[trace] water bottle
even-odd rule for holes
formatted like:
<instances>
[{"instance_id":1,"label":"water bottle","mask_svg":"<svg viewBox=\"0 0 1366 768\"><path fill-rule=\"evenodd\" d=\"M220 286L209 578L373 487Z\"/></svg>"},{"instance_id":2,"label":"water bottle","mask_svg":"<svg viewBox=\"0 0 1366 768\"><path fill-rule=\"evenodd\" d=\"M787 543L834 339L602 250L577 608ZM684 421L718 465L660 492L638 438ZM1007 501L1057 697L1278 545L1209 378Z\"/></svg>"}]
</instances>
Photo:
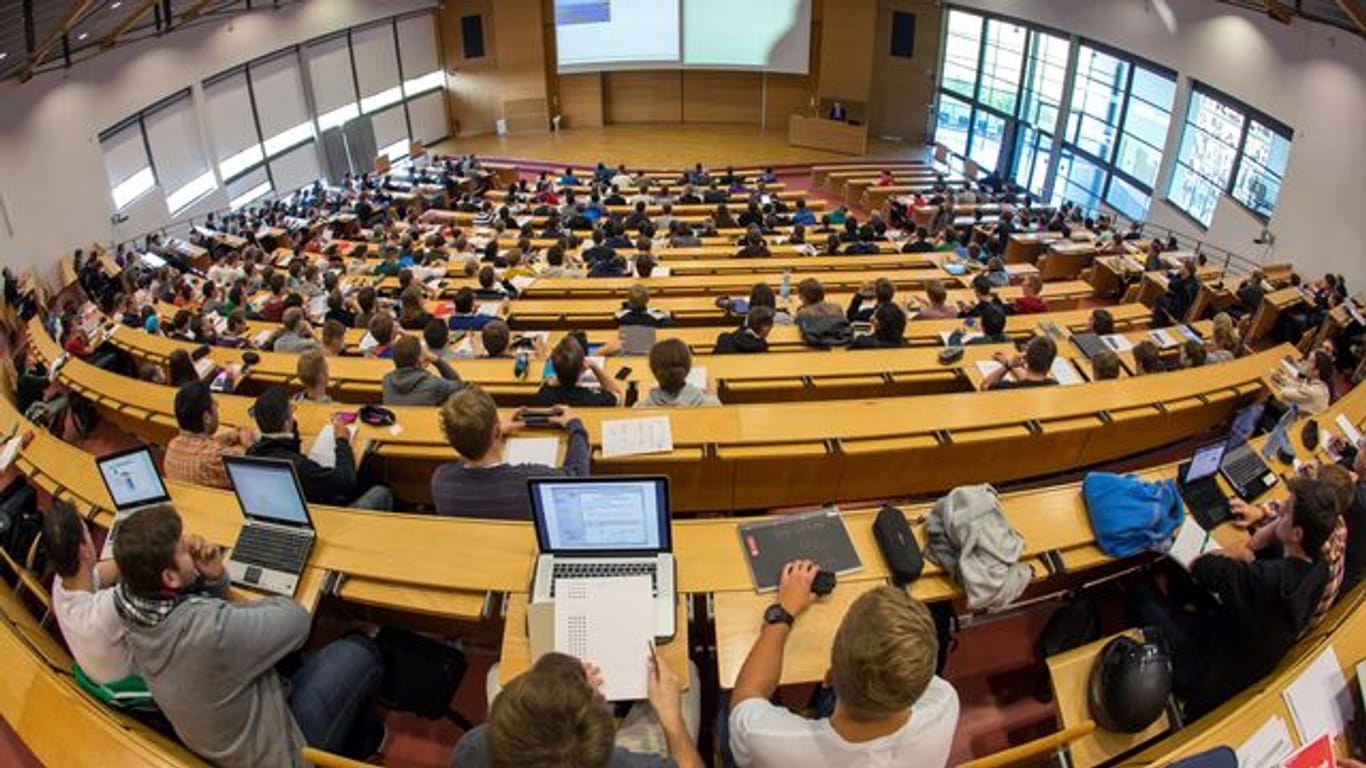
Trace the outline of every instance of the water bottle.
<instances>
[{"instance_id":1,"label":"water bottle","mask_svg":"<svg viewBox=\"0 0 1366 768\"><path fill-rule=\"evenodd\" d=\"M514 374L516 379L521 380L525 379L527 375L529 367L529 355L525 352L519 352L516 356L514 367Z\"/></svg>"},{"instance_id":2,"label":"water bottle","mask_svg":"<svg viewBox=\"0 0 1366 768\"><path fill-rule=\"evenodd\" d=\"M782 272L780 287L780 297L782 304L786 305L789 300L791 288L791 269L786 269Z\"/></svg>"},{"instance_id":3,"label":"water bottle","mask_svg":"<svg viewBox=\"0 0 1366 768\"><path fill-rule=\"evenodd\" d=\"M636 380L632 380L628 382L625 398L625 407L633 407L639 399L638 384Z\"/></svg>"}]
</instances>

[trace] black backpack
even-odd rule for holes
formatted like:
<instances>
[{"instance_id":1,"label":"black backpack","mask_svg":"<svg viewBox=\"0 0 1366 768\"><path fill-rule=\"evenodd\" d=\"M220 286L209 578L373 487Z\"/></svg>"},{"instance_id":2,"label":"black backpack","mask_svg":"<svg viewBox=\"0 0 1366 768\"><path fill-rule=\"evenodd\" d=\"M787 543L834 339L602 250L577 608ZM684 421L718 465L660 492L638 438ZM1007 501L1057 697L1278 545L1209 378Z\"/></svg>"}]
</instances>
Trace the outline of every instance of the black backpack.
<instances>
[{"instance_id":1,"label":"black backpack","mask_svg":"<svg viewBox=\"0 0 1366 768\"><path fill-rule=\"evenodd\" d=\"M804 343L809 346L823 348L846 347L853 341L854 335L852 326L844 316L799 317L797 324Z\"/></svg>"},{"instance_id":2,"label":"black backpack","mask_svg":"<svg viewBox=\"0 0 1366 768\"><path fill-rule=\"evenodd\" d=\"M1051 615L1039 636L1035 648L1035 654L1040 670L1036 685L1035 697L1040 701L1049 702L1053 699L1052 690L1046 666L1047 658L1076 648L1101 638L1101 632L1096 607L1091 597L1084 592L1078 594Z\"/></svg>"},{"instance_id":3,"label":"black backpack","mask_svg":"<svg viewBox=\"0 0 1366 768\"><path fill-rule=\"evenodd\" d=\"M37 507L37 493L24 477L20 476L0 490L0 545L16 563L23 564L27 563L30 549L40 534L42 525L42 516ZM41 571L41 564L34 563L34 570Z\"/></svg>"},{"instance_id":4,"label":"black backpack","mask_svg":"<svg viewBox=\"0 0 1366 768\"><path fill-rule=\"evenodd\" d=\"M384 661L385 674L380 693L380 702L391 709L410 712L427 719L449 718L465 730L472 728L467 721L452 709L452 701L467 669L467 661L463 652L455 646L402 630L383 628L376 639Z\"/></svg>"}]
</instances>

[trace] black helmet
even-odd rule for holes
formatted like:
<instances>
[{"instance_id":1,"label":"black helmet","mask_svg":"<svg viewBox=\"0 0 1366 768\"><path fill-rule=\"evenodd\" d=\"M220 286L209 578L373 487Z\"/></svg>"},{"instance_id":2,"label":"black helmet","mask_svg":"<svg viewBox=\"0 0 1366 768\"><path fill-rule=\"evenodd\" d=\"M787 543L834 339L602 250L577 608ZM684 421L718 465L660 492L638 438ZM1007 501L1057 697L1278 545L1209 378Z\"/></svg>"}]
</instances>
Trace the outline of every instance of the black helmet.
<instances>
[{"instance_id":1,"label":"black helmet","mask_svg":"<svg viewBox=\"0 0 1366 768\"><path fill-rule=\"evenodd\" d=\"M1119 636L1107 643L1096 659L1090 677L1088 698L1091 715L1100 727L1108 731L1124 733L1140 733L1162 715L1171 690L1171 664L1165 648L1151 641L1140 642L1128 636Z\"/></svg>"}]
</instances>

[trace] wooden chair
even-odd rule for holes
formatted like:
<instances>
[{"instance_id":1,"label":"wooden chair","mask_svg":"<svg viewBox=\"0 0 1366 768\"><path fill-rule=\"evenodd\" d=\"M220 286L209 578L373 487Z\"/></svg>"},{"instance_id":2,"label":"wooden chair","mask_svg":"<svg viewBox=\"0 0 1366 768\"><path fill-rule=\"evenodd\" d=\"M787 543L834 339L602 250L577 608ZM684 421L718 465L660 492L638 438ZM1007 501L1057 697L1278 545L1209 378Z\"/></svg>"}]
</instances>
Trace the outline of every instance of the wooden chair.
<instances>
[{"instance_id":1,"label":"wooden chair","mask_svg":"<svg viewBox=\"0 0 1366 768\"><path fill-rule=\"evenodd\" d=\"M1046 755L1052 754L1064 759L1067 746L1071 743L1092 733L1096 727L1094 722L1088 720L1055 733L961 764L959 768L1001 768L1035 762Z\"/></svg>"}]
</instances>

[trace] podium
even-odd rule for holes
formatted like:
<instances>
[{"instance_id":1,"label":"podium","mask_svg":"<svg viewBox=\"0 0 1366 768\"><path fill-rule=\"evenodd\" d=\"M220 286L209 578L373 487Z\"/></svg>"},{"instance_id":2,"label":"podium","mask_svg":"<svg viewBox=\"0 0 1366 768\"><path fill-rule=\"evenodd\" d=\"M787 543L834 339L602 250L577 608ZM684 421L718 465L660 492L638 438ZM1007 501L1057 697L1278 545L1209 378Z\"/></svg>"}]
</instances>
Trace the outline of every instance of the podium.
<instances>
[{"instance_id":1,"label":"podium","mask_svg":"<svg viewBox=\"0 0 1366 768\"><path fill-rule=\"evenodd\" d=\"M853 155L866 155L867 137L867 124L854 125L846 122L792 113L789 120L789 145L807 147Z\"/></svg>"}]
</instances>

